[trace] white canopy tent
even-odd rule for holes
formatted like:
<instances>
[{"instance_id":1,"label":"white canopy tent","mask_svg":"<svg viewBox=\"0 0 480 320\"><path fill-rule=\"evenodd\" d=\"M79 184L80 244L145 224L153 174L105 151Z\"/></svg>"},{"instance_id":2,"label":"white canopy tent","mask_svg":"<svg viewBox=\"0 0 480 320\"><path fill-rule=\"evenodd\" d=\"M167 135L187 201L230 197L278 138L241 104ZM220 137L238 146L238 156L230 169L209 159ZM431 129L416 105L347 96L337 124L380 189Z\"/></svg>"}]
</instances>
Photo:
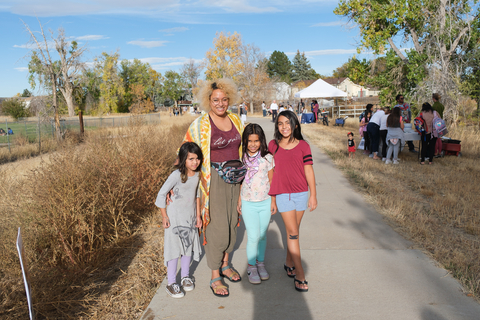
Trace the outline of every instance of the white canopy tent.
<instances>
[{"instance_id":1,"label":"white canopy tent","mask_svg":"<svg viewBox=\"0 0 480 320\"><path fill-rule=\"evenodd\" d=\"M319 79L308 87L294 94L294 98L330 98L343 97L347 97L347 93L339 89L338 89L321 79Z\"/></svg>"},{"instance_id":2,"label":"white canopy tent","mask_svg":"<svg viewBox=\"0 0 480 320\"><path fill-rule=\"evenodd\" d=\"M329 84L321 79L319 79L306 88L294 94L294 98L330 98L347 97L347 93ZM333 108L334 106L328 106ZM332 116L333 114L333 109L332 110Z\"/></svg>"}]
</instances>

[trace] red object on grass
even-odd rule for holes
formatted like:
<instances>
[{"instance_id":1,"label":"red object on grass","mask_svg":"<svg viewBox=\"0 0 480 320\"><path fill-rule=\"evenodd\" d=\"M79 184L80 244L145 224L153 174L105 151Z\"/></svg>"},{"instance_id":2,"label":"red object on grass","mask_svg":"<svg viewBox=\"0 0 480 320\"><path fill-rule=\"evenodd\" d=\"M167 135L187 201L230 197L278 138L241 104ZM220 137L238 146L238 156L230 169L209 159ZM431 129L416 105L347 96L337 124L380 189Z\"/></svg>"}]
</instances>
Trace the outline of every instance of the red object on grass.
<instances>
[{"instance_id":1,"label":"red object on grass","mask_svg":"<svg viewBox=\"0 0 480 320\"><path fill-rule=\"evenodd\" d=\"M461 144L452 143L448 143L444 140L442 143L442 150L444 151L444 155L453 155L458 156L460 151L461 151Z\"/></svg>"}]
</instances>

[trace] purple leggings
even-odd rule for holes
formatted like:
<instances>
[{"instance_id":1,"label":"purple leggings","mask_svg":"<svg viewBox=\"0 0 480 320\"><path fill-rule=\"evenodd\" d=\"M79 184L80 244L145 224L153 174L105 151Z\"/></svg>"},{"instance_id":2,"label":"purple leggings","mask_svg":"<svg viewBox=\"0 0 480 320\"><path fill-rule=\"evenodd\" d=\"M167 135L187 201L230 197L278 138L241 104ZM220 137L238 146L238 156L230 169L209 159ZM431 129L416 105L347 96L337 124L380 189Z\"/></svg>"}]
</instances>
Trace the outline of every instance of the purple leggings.
<instances>
[{"instance_id":1,"label":"purple leggings","mask_svg":"<svg viewBox=\"0 0 480 320\"><path fill-rule=\"evenodd\" d=\"M174 283L176 283L176 279L177 269L178 258L170 260L167 263L167 273L168 285L170 285ZM189 277L189 269L191 260L191 256L182 256L181 259L181 276L182 278L187 277Z\"/></svg>"}]
</instances>

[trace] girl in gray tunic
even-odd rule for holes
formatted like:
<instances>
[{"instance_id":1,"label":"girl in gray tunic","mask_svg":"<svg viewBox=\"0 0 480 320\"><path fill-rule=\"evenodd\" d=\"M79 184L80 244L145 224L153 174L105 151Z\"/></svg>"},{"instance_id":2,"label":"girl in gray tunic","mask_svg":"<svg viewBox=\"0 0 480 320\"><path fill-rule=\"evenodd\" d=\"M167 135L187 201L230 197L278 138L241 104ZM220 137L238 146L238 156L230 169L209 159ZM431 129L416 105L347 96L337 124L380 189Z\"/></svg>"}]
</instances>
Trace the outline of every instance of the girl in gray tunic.
<instances>
[{"instance_id":1,"label":"girl in gray tunic","mask_svg":"<svg viewBox=\"0 0 480 320\"><path fill-rule=\"evenodd\" d=\"M401 116L401 111L399 107L395 107L392 112L387 119L387 134L386 138L388 146L387 155L385 163L388 164L392 163L391 157L393 152L393 164L398 164L398 155L400 148L401 143L404 139L404 125L403 120Z\"/></svg>"},{"instance_id":2,"label":"girl in gray tunic","mask_svg":"<svg viewBox=\"0 0 480 320\"><path fill-rule=\"evenodd\" d=\"M199 207L200 207L198 188L200 164L202 163L203 157L200 147L196 144L192 142L186 142L181 147L179 151L179 164L175 167L177 168L168 178L163 185L157 196L155 205L160 208L163 218L162 224L165 229L164 236L164 261L167 268L167 274L168 284L166 290L169 295L175 298L179 298L185 296L176 283L176 278L178 258L181 257L181 285L184 291L190 291L194 289L194 284L189 274L189 268L193 251L193 258L198 262L201 250L198 231L202 224ZM169 191L173 191L171 202L166 210L166 198Z\"/></svg>"}]
</instances>

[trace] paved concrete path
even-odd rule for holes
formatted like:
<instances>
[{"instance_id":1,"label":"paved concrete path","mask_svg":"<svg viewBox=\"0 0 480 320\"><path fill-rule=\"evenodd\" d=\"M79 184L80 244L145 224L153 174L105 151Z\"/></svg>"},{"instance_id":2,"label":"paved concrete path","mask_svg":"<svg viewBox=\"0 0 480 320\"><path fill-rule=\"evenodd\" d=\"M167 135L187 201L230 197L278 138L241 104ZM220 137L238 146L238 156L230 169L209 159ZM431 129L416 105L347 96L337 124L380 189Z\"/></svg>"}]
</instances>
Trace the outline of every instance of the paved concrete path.
<instances>
[{"instance_id":1,"label":"paved concrete path","mask_svg":"<svg viewBox=\"0 0 480 320\"><path fill-rule=\"evenodd\" d=\"M237 244L232 257L233 265L240 273L243 278L238 284L225 281L230 291L230 298L215 298L208 286L211 274L203 255L200 263L194 263L191 269L196 281L196 288L181 299L170 298L165 291L166 280L162 283L143 316L144 320L163 319L367 319L433 320L462 319L480 319L480 305L463 293L459 283L420 251L411 249L411 244L395 232L372 207L367 204L325 154L312 145L319 206L316 211L305 213L301 228L302 259L309 285L309 292L302 293L295 291L293 280L287 277L283 267L286 249L284 225L280 213L273 216L268 230L266 264L271 278L259 285L249 284L246 272L247 261L245 249L247 238L243 223L238 231ZM268 141L273 135L273 124L265 118L249 118L251 122L259 123L264 128Z\"/></svg>"}]
</instances>

